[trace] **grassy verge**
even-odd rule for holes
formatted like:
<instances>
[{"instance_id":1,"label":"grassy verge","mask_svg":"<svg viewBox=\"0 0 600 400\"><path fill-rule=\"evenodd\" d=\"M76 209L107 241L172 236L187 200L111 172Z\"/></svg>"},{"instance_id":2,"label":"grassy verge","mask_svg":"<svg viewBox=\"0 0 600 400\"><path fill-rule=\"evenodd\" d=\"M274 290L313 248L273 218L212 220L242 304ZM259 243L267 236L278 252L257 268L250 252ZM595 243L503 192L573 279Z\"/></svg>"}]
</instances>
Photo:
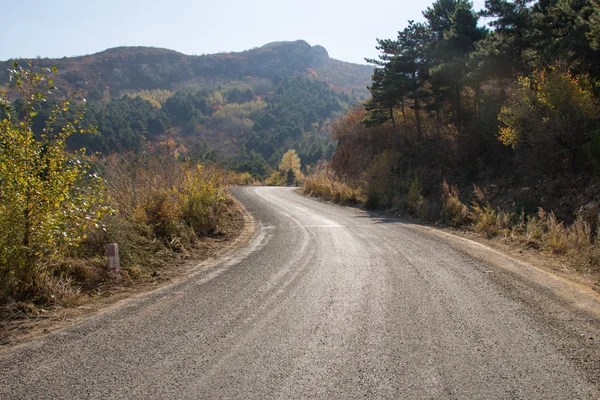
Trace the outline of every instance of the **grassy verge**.
<instances>
[{"instance_id":1,"label":"grassy verge","mask_svg":"<svg viewBox=\"0 0 600 400\"><path fill-rule=\"evenodd\" d=\"M84 276L74 279L73 286L78 285L91 278L86 287L80 287L79 293L67 304L41 304L28 301L14 301L1 307L0 332L0 350L25 342L60 328L67 326L125 299L153 290L161 286L182 279L205 265L206 260L217 260L244 242L240 235L248 238L252 228L246 225L246 215L237 203L228 204L222 217L221 234L202 237L184 254L176 252L147 253L148 264L143 264L138 274L134 275L129 271L125 274L107 273L105 260L92 266L94 260L77 258L64 260L65 265L72 271L79 270Z\"/></svg>"},{"instance_id":2,"label":"grassy verge","mask_svg":"<svg viewBox=\"0 0 600 400\"><path fill-rule=\"evenodd\" d=\"M201 239L222 235L223 219L231 203L226 193L228 184L226 174L217 168L182 160L180 149L170 137L163 142L148 144L134 152L103 157L92 155L85 149L73 150L67 145L74 135L97 134L96 130L85 125L85 101L74 93L43 107L56 87L48 74L56 69L34 69L30 63L26 68L15 63L9 73L14 84L12 89L21 102L10 102L5 93L0 93L0 309L10 309L19 304L46 307L77 305L96 292L100 286L111 280L134 282L155 273L157 268L168 264L174 259L192 257ZM105 245L113 242L119 245L122 270L118 276L109 274L105 259Z\"/></svg>"},{"instance_id":3,"label":"grassy verge","mask_svg":"<svg viewBox=\"0 0 600 400\"><path fill-rule=\"evenodd\" d=\"M242 212L227 193L228 179L224 172L212 167L178 161L172 156L153 153L145 155L124 154L111 156L95 162L94 167L106 183L106 200L113 212L103 216L95 227L90 227L83 240L59 259L53 260L40 278L42 283L36 296L0 295L0 336L14 330L14 321L25 318L37 318L51 310L81 306L96 298L101 298L119 291L157 283L173 269L191 260L205 259L216 249L225 245L243 230ZM121 269L118 274L108 270L105 247L109 243L118 243Z\"/></svg>"},{"instance_id":4,"label":"grassy verge","mask_svg":"<svg viewBox=\"0 0 600 400\"><path fill-rule=\"evenodd\" d=\"M485 191L474 184L465 202L461 198L459 188L444 181L436 193L424 196L422 186L417 178L396 186L393 196L388 186L384 195L393 200L387 200L382 208L380 199L384 197L380 192L370 193L368 184L353 188L339 181L333 172L327 167L323 167L306 177L302 189L305 194L342 204L360 204L368 208L373 208L387 211L397 215L410 215L425 223L441 224L470 231L487 238L497 238L519 247L537 251L551 255L578 272L600 276L600 205L591 202L585 209L581 209L574 213L575 217L571 223L559 220L553 212L538 208L536 212L527 214L524 210L517 212L495 207L487 198Z\"/></svg>"},{"instance_id":5,"label":"grassy verge","mask_svg":"<svg viewBox=\"0 0 600 400\"><path fill-rule=\"evenodd\" d=\"M537 250L557 256L567 262L578 271L595 274L600 274L600 235L599 228L600 216L596 207L591 207L585 211L577 211L575 221L569 224L559 220L552 211L548 212L539 207L535 215L526 215L523 210L519 213L506 211L494 207L486 200L484 192L478 187L474 185L472 200L470 206L462 203L459 197L457 188L444 182L443 189L443 195L444 199L442 211L445 221L456 227L467 228L483 236L490 238L498 237L524 247Z\"/></svg>"}]
</instances>

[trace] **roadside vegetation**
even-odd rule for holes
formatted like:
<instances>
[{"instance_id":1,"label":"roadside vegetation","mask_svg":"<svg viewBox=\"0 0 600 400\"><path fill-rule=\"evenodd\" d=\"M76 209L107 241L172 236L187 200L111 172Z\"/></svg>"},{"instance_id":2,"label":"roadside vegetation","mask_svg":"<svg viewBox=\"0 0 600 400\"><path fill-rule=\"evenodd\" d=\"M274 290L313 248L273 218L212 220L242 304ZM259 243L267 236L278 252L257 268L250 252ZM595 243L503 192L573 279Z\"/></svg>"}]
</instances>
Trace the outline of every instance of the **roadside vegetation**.
<instances>
[{"instance_id":1,"label":"roadside vegetation","mask_svg":"<svg viewBox=\"0 0 600 400\"><path fill-rule=\"evenodd\" d=\"M477 13L467 0L437 0L423 12L424 23L412 22L394 38L379 40L380 58L370 61L375 68L368 102L351 109L333 124L332 134L337 146L331 162L313 170L303 182L306 193L345 203L359 201L367 207L397 214L409 214L429 223L440 222L456 227L470 229L488 237L501 237L528 247L562 256L579 270L600 273L599 207L600 197L600 111L598 26L600 7L594 2L572 0L558 1L487 1L485 10ZM480 24L480 17L487 17L490 30Z\"/></svg>"},{"instance_id":2,"label":"roadside vegetation","mask_svg":"<svg viewBox=\"0 0 600 400\"><path fill-rule=\"evenodd\" d=\"M76 151L68 150L67 143L73 135L97 135L86 120L84 100L74 95L62 100L50 99L55 89L51 76L53 71L20 66L15 63L12 70L11 92L20 94L15 101L9 101L5 94L1 94L0 127L0 306L14 313L19 303L43 306L78 304L112 283L126 285L138 280L148 279L165 265L202 253L201 238L223 234L221 227L234 212L230 208L232 201L226 193L229 175L216 167L182 157L182 148L171 140L149 144L138 150L104 155L90 152L83 148ZM121 274L108 272L104 247L109 243L118 243L120 252ZM39 108L44 108L45 119L40 127Z\"/></svg>"}]
</instances>

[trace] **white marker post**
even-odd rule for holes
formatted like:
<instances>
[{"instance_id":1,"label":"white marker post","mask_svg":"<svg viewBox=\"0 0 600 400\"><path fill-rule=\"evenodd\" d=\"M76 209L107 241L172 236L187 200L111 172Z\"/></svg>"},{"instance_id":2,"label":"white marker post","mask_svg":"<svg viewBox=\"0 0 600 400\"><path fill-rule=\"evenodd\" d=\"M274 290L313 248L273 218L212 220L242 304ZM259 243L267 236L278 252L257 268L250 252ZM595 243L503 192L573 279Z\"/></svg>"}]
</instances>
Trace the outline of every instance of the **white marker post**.
<instances>
[{"instance_id":1,"label":"white marker post","mask_svg":"<svg viewBox=\"0 0 600 400\"><path fill-rule=\"evenodd\" d=\"M118 246L116 243L106 244L106 250L108 261L108 265L109 271L119 273L120 271L119 255L118 250Z\"/></svg>"},{"instance_id":2,"label":"white marker post","mask_svg":"<svg viewBox=\"0 0 600 400\"><path fill-rule=\"evenodd\" d=\"M215 234L220 234L220 230L218 226L215 218L213 215L209 215L209 221L212 226L214 235Z\"/></svg>"}]
</instances>

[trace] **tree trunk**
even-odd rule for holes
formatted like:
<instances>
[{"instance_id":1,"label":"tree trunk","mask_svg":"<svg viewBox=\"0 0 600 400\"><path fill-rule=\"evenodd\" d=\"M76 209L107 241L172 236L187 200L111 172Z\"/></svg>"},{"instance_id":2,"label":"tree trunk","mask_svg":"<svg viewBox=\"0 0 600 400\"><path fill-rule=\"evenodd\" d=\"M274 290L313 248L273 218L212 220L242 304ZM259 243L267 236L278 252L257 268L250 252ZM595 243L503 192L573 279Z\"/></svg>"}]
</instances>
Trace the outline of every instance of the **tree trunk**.
<instances>
[{"instance_id":1,"label":"tree trunk","mask_svg":"<svg viewBox=\"0 0 600 400\"><path fill-rule=\"evenodd\" d=\"M441 104L439 96L436 96L436 131L438 139L441 135L441 130L440 132L441 124L441 112L440 107L441 109Z\"/></svg>"},{"instance_id":2,"label":"tree trunk","mask_svg":"<svg viewBox=\"0 0 600 400\"><path fill-rule=\"evenodd\" d=\"M456 126L459 131L461 130L461 111L462 113L461 106L461 100L460 87L455 88L455 95L456 107L455 112L456 110Z\"/></svg>"},{"instance_id":3,"label":"tree trunk","mask_svg":"<svg viewBox=\"0 0 600 400\"><path fill-rule=\"evenodd\" d=\"M402 99L401 102L401 109L403 120L404 122L406 119L405 112L405 108L404 99Z\"/></svg>"},{"instance_id":4,"label":"tree trunk","mask_svg":"<svg viewBox=\"0 0 600 400\"><path fill-rule=\"evenodd\" d=\"M477 85L474 92L474 115L477 120L479 117L479 108L480 90L481 90L479 85Z\"/></svg>"},{"instance_id":5,"label":"tree trunk","mask_svg":"<svg viewBox=\"0 0 600 400\"><path fill-rule=\"evenodd\" d=\"M25 253L25 263L23 267L21 279L28 286L28 290L32 288L33 284L33 272L35 260L30 249L31 239L31 190L28 186L26 190L26 196L25 207L23 211L24 232L23 233L22 243Z\"/></svg>"},{"instance_id":6,"label":"tree trunk","mask_svg":"<svg viewBox=\"0 0 600 400\"><path fill-rule=\"evenodd\" d=\"M421 123L420 108L420 104L418 99L414 99L415 116L416 126L417 131L418 139L422 139L422 128Z\"/></svg>"}]
</instances>

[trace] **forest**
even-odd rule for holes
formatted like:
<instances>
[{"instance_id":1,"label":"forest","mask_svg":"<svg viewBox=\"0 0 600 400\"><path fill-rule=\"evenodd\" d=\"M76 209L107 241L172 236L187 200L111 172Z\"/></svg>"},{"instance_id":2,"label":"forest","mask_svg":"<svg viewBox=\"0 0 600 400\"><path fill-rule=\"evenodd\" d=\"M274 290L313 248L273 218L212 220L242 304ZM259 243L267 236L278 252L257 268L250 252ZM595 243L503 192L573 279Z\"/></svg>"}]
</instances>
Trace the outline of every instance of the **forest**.
<instances>
[{"instance_id":1,"label":"forest","mask_svg":"<svg viewBox=\"0 0 600 400\"><path fill-rule=\"evenodd\" d=\"M423 11L424 22L409 21L394 39L378 39L379 58L368 61L375 67L368 101L351 109L332 126L332 135L338 144L330 164L322 164L305 182L304 191L342 202L363 201L367 207L412 215L424 221L440 222L459 227L469 227L490 237L516 238L531 247L566 255L585 254L584 259L577 258L583 268L598 268L598 249L592 250L597 243L600 158L600 85L600 6L597 2L582 0L487 0L482 11L474 10L471 2L464 0L439 0Z\"/></svg>"},{"instance_id":2,"label":"forest","mask_svg":"<svg viewBox=\"0 0 600 400\"><path fill-rule=\"evenodd\" d=\"M87 134L76 133L69 138L69 147L73 149L84 147L89 151L103 154L152 151L153 143L172 139L178 146L178 151L181 159L189 158L197 161L216 162L232 170L251 173L256 179L264 179L278 163L286 149L295 148L306 165L312 165L322 159L330 159L335 146L328 133L332 120L343 113L352 101L346 93L333 91L326 82L299 76L284 75L261 85L232 81L225 86L218 85L214 90L185 88L174 92L160 89L126 92L106 103L75 103L67 120L75 113L85 110L84 124ZM58 99L46 99L35 104L37 111L32 120L33 132L39 136ZM16 116L23 116L25 103L17 100L12 111ZM65 121L59 120L54 123L57 127Z\"/></svg>"}]
</instances>

